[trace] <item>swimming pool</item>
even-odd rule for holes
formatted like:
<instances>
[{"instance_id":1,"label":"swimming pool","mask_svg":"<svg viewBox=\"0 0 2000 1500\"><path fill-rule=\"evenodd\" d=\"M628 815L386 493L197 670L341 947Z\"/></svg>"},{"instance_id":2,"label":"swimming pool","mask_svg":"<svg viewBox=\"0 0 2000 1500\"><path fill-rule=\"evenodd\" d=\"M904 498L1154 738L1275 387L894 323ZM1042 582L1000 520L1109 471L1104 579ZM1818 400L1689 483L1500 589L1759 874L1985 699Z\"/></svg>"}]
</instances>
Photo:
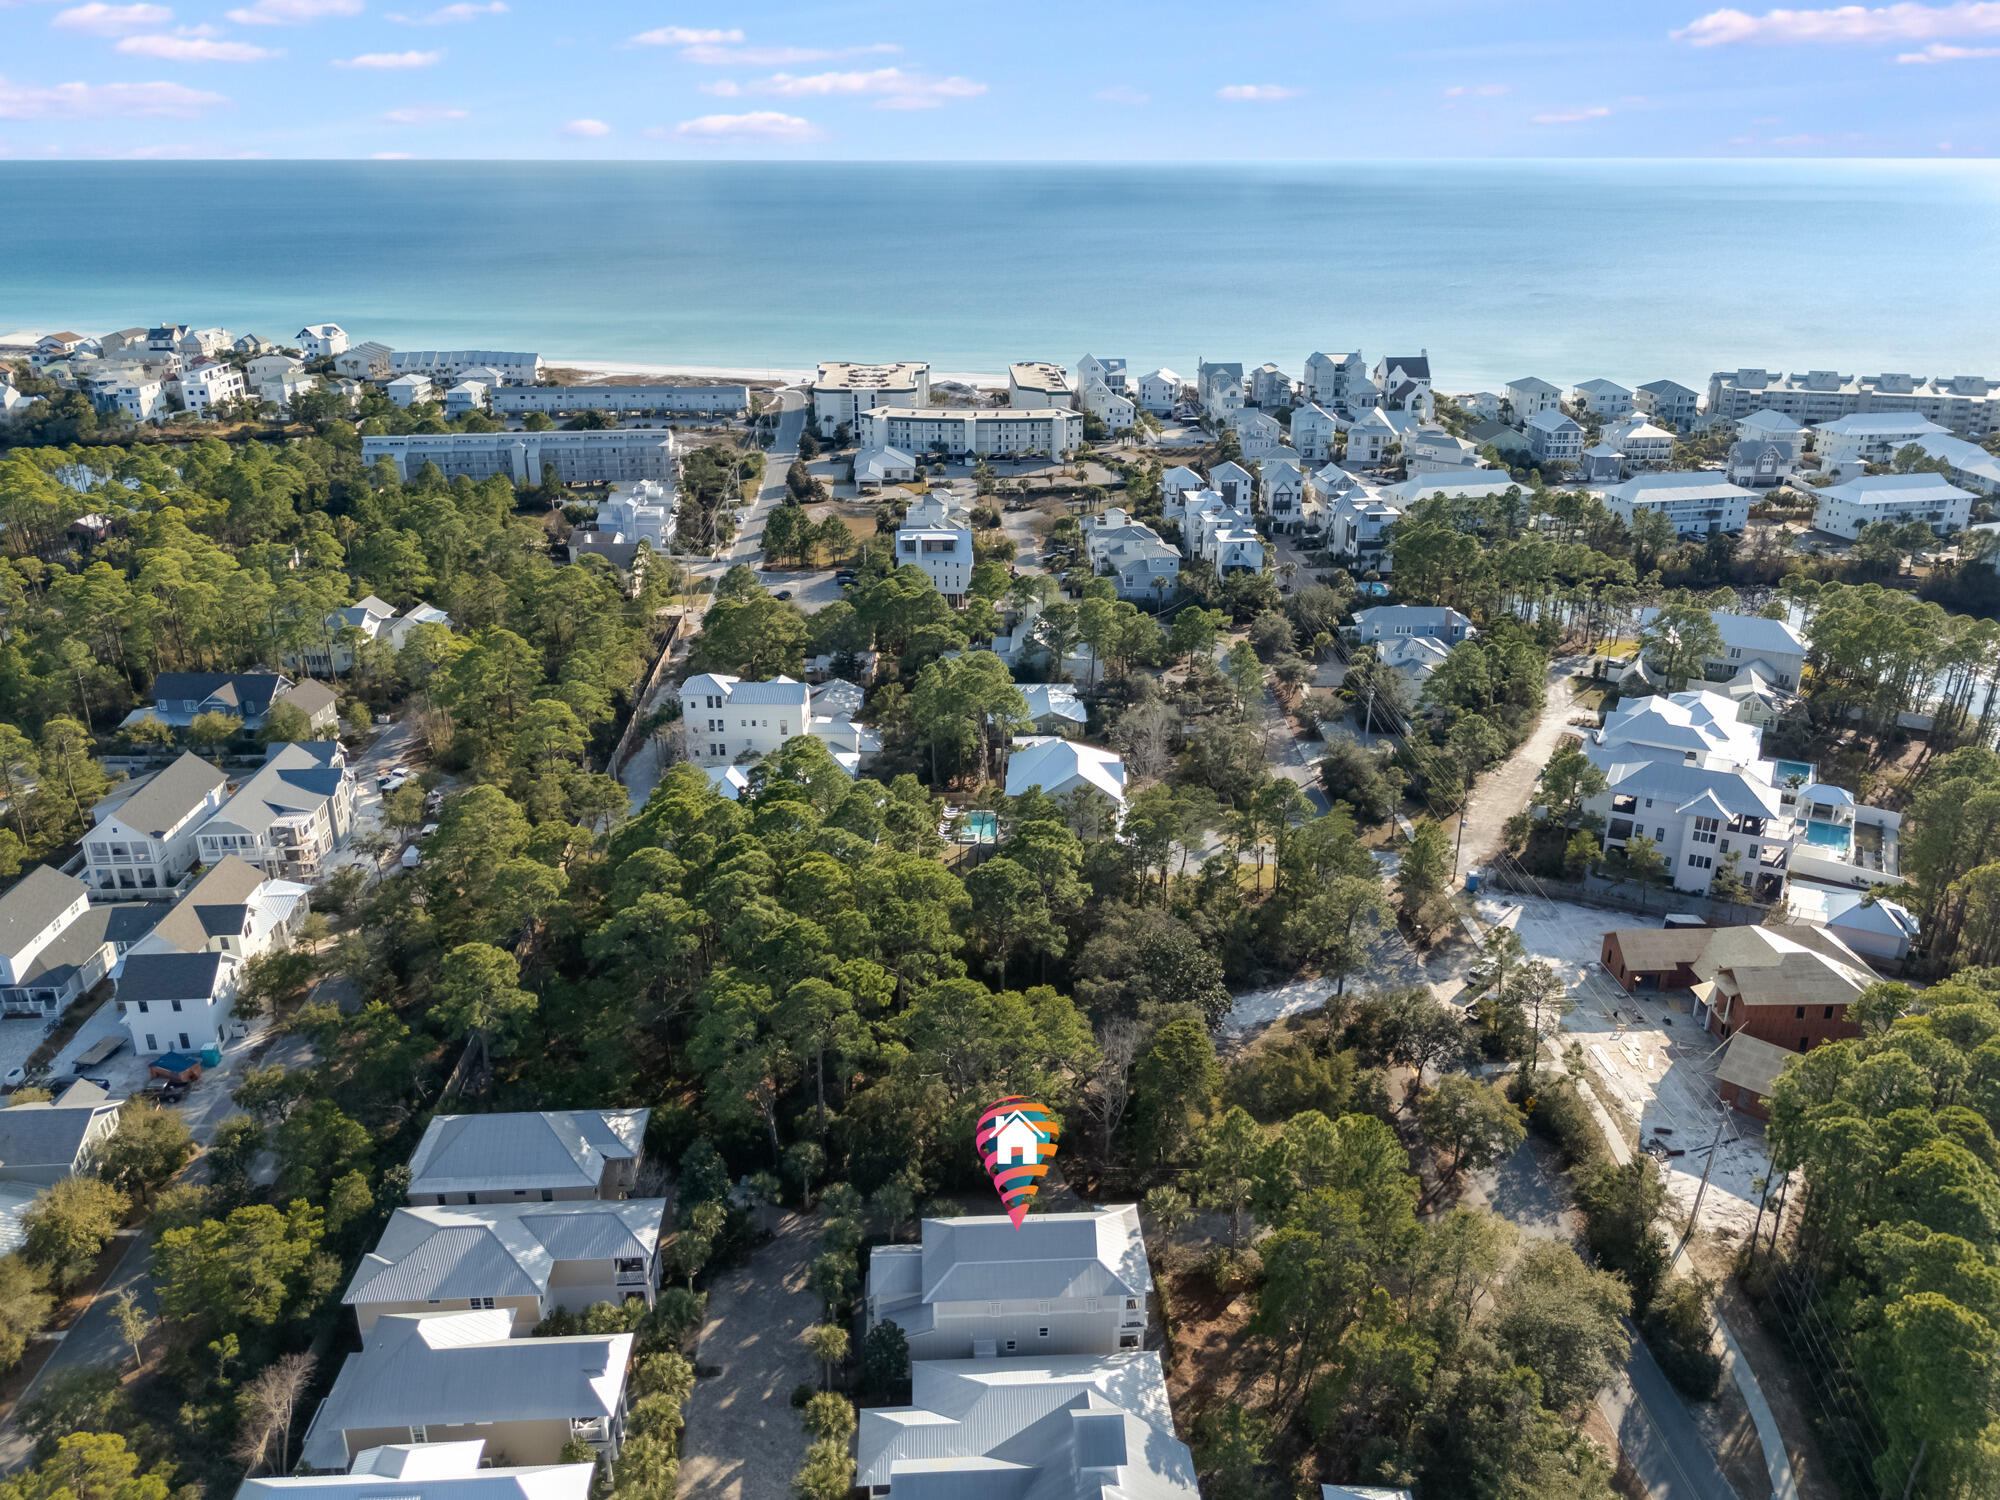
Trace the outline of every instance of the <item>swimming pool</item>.
<instances>
[{"instance_id":1,"label":"swimming pool","mask_svg":"<svg viewBox=\"0 0 2000 1500\"><path fill-rule=\"evenodd\" d=\"M997 842L998 823L996 812L975 810L966 813L960 841L970 844L988 844Z\"/></svg>"},{"instance_id":2,"label":"swimming pool","mask_svg":"<svg viewBox=\"0 0 2000 1500\"><path fill-rule=\"evenodd\" d=\"M1806 826L1807 841L1816 846L1846 851L1852 846L1852 832L1849 827L1810 819Z\"/></svg>"},{"instance_id":3,"label":"swimming pool","mask_svg":"<svg viewBox=\"0 0 2000 1500\"><path fill-rule=\"evenodd\" d=\"M1801 786L1812 783L1814 776L1814 767L1809 763L1792 760L1774 760L1772 764L1774 768L1774 785L1782 789L1789 786L1791 778L1795 776L1799 778Z\"/></svg>"}]
</instances>

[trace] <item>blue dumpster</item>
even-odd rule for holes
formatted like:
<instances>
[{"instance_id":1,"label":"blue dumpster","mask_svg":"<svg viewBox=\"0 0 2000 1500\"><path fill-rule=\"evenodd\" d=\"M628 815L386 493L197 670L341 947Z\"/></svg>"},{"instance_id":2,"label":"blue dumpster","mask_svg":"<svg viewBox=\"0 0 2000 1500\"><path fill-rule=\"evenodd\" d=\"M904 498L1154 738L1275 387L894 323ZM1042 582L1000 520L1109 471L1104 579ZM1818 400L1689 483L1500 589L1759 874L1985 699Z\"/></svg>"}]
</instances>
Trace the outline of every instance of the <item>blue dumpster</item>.
<instances>
[{"instance_id":1,"label":"blue dumpster","mask_svg":"<svg viewBox=\"0 0 2000 1500\"><path fill-rule=\"evenodd\" d=\"M1477 894L1480 888L1480 875L1476 872L1470 872L1465 876L1464 888L1468 893Z\"/></svg>"}]
</instances>

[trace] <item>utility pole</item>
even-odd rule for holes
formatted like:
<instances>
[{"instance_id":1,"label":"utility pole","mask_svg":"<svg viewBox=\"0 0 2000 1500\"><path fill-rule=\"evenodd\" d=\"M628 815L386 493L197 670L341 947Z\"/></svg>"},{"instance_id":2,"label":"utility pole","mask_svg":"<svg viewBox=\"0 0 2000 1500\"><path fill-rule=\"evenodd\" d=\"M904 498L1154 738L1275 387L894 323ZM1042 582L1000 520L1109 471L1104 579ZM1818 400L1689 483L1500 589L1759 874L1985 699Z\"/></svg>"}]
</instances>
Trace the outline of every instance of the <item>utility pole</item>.
<instances>
[{"instance_id":1,"label":"utility pole","mask_svg":"<svg viewBox=\"0 0 2000 1500\"><path fill-rule=\"evenodd\" d=\"M1690 1210L1686 1227L1669 1261L1669 1270L1685 1249L1695 1230L1699 1210L1711 1175L1716 1152L1728 1120L1727 1106L1720 1106L1716 1132L1710 1143L1704 1169L1694 1202Z\"/></svg>"}]
</instances>

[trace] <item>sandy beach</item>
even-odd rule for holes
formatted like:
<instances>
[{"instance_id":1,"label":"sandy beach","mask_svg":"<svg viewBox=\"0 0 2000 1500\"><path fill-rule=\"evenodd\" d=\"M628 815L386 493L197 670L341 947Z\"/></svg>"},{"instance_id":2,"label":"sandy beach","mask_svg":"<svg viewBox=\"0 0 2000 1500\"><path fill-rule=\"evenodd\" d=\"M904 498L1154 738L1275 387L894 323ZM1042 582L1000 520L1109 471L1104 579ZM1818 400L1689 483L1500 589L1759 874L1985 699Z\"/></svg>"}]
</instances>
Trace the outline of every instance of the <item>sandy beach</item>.
<instances>
[{"instance_id":1,"label":"sandy beach","mask_svg":"<svg viewBox=\"0 0 2000 1500\"><path fill-rule=\"evenodd\" d=\"M544 355L545 364L551 367L581 371L597 377L614 378L621 376L695 378L731 383L753 383L783 386L808 384L817 372L808 368L773 369L657 364ZM982 388L1005 388L1008 383L1006 373L932 371L932 383L950 382Z\"/></svg>"}]
</instances>

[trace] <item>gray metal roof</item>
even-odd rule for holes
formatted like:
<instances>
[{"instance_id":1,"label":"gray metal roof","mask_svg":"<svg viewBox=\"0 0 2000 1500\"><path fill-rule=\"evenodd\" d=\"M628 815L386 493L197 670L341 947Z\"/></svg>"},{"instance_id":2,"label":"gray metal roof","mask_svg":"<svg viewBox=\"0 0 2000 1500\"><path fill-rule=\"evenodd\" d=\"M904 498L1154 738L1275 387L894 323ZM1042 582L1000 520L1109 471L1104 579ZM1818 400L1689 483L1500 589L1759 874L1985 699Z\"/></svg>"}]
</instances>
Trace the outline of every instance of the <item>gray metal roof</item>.
<instances>
[{"instance_id":1,"label":"gray metal roof","mask_svg":"<svg viewBox=\"0 0 2000 1500\"><path fill-rule=\"evenodd\" d=\"M948 1301L1103 1295L1143 1296L1152 1286L1135 1204L1076 1213L1031 1214L1017 1230L1006 1214L923 1221L923 1294L927 1300Z\"/></svg>"},{"instance_id":2,"label":"gray metal roof","mask_svg":"<svg viewBox=\"0 0 2000 1500\"><path fill-rule=\"evenodd\" d=\"M20 1169L55 1167L73 1169L91 1126L108 1112L115 1115L124 1101L106 1101L101 1095L71 1103L66 1101L19 1104L0 1110L0 1178Z\"/></svg>"},{"instance_id":3,"label":"gray metal roof","mask_svg":"<svg viewBox=\"0 0 2000 1500\"><path fill-rule=\"evenodd\" d=\"M250 905L267 878L262 872L233 854L222 857L159 921L153 932L183 952L201 952L213 937L243 935Z\"/></svg>"},{"instance_id":4,"label":"gray metal roof","mask_svg":"<svg viewBox=\"0 0 2000 1500\"><path fill-rule=\"evenodd\" d=\"M200 701L214 696L248 717L261 716L271 703L292 682L288 677L272 672L226 673L176 673L159 673L153 683L153 698L156 703L162 699Z\"/></svg>"},{"instance_id":5,"label":"gray metal roof","mask_svg":"<svg viewBox=\"0 0 2000 1500\"><path fill-rule=\"evenodd\" d=\"M1806 641L1785 621L1727 612L1712 612L1711 616L1726 647L1752 652L1803 656L1807 650ZM1654 607L1641 610L1639 621L1642 632L1659 612Z\"/></svg>"},{"instance_id":6,"label":"gray metal roof","mask_svg":"<svg viewBox=\"0 0 2000 1500\"><path fill-rule=\"evenodd\" d=\"M348 1430L602 1417L618 1411L634 1338L630 1333L554 1338L511 1338L512 1313L495 1311L386 1315L378 1321L367 1347L347 1359L312 1424L301 1458L317 1469L345 1469L351 1459L343 1436Z\"/></svg>"},{"instance_id":7,"label":"gray metal roof","mask_svg":"<svg viewBox=\"0 0 2000 1500\"><path fill-rule=\"evenodd\" d=\"M1197 1500L1192 1454L1177 1438L1159 1354L1147 1350L1041 1361L1006 1359L920 1361L913 1365L913 1406L862 1410L857 1440L857 1485L893 1485L898 1500L954 1500L969 1494L1017 1497L1021 1500L1094 1500L1111 1493L1129 1500Z\"/></svg>"},{"instance_id":8,"label":"gray metal roof","mask_svg":"<svg viewBox=\"0 0 2000 1500\"><path fill-rule=\"evenodd\" d=\"M663 1198L610 1201L595 1200L517 1205L418 1206L399 1209L392 1217L374 1251L363 1259L343 1299L347 1305L482 1296L537 1296L546 1290L557 1262L610 1260L623 1257L651 1258L658 1243L665 1210Z\"/></svg>"},{"instance_id":9,"label":"gray metal roof","mask_svg":"<svg viewBox=\"0 0 2000 1500\"><path fill-rule=\"evenodd\" d=\"M346 773L342 769L320 764L316 756L280 754L266 761L217 812L213 821L252 833L260 833L281 818L309 812L327 803L338 793Z\"/></svg>"},{"instance_id":10,"label":"gray metal roof","mask_svg":"<svg viewBox=\"0 0 2000 1500\"><path fill-rule=\"evenodd\" d=\"M649 1109L441 1116L432 1120L410 1161L412 1194L598 1187L606 1161L634 1159L640 1154Z\"/></svg>"},{"instance_id":11,"label":"gray metal roof","mask_svg":"<svg viewBox=\"0 0 2000 1500\"><path fill-rule=\"evenodd\" d=\"M11 956L48 927L61 912L87 893L88 888L83 882L48 865L35 865L0 897L0 951Z\"/></svg>"},{"instance_id":12,"label":"gray metal roof","mask_svg":"<svg viewBox=\"0 0 2000 1500\"><path fill-rule=\"evenodd\" d=\"M168 766L117 789L97 804L94 815L98 822L112 816L132 830L158 838L180 822L210 794L227 783L221 770L188 750Z\"/></svg>"}]
</instances>

